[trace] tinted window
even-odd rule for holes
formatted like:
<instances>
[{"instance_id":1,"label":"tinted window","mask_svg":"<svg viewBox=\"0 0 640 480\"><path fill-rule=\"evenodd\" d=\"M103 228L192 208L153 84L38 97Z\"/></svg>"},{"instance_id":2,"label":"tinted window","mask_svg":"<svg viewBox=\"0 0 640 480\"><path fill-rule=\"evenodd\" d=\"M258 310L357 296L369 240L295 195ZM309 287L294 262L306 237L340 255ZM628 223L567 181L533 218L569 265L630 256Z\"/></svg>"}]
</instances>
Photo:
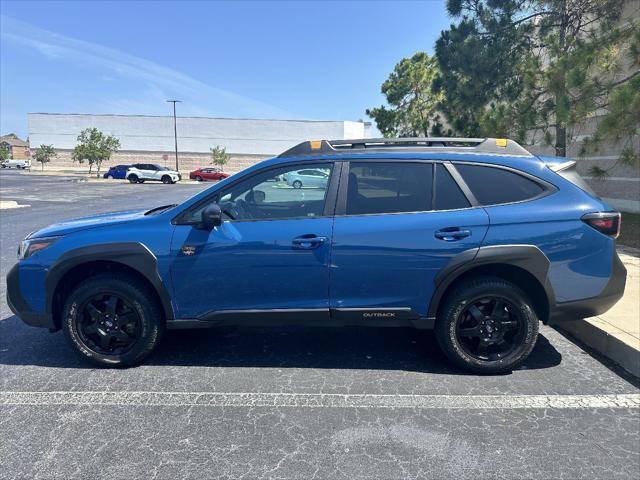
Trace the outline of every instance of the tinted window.
<instances>
[{"instance_id":1,"label":"tinted window","mask_svg":"<svg viewBox=\"0 0 640 480\"><path fill-rule=\"evenodd\" d=\"M544 191L543 187L537 183L523 176L507 170L496 168L481 166L464 164L456 164L457 169L479 202L483 205L490 205L508 203L520 201L532 198L540 194Z\"/></svg>"},{"instance_id":2,"label":"tinted window","mask_svg":"<svg viewBox=\"0 0 640 480\"><path fill-rule=\"evenodd\" d=\"M470 206L469 202L448 171L442 164L437 164L435 175L435 201L434 210L447 210L465 208Z\"/></svg>"},{"instance_id":3,"label":"tinted window","mask_svg":"<svg viewBox=\"0 0 640 480\"><path fill-rule=\"evenodd\" d=\"M317 168L328 176L326 180L298 188L294 187L291 181L286 180L286 174L292 175L298 172L299 167L285 167L271 170L252 176L229 187L222 192L218 203L226 217L231 220L270 220L292 218L305 218L323 216L326 194L329 182L328 178L332 170L332 164L322 164ZM194 210L190 218L196 222L206 204Z\"/></svg>"},{"instance_id":4,"label":"tinted window","mask_svg":"<svg viewBox=\"0 0 640 480\"><path fill-rule=\"evenodd\" d=\"M353 162L350 167L346 209L348 214L365 214L407 212L426 211L431 210L432 179L432 163L403 163L399 162L387 163L361 163Z\"/></svg>"}]
</instances>

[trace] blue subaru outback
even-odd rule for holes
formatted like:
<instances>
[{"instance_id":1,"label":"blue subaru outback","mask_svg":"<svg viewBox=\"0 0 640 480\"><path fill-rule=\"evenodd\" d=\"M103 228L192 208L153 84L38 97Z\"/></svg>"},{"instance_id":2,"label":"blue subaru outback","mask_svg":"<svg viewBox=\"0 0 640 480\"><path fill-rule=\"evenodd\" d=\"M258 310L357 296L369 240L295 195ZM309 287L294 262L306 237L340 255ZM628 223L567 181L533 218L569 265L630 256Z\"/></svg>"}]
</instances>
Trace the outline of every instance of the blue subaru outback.
<instances>
[{"instance_id":1,"label":"blue subaru outback","mask_svg":"<svg viewBox=\"0 0 640 480\"><path fill-rule=\"evenodd\" d=\"M577 175L574 163L561 158L535 156L510 139L423 138L419 139L378 139L305 142L221 182L178 205L87 217L55 224L28 235L19 248L19 262L7 275L8 304L28 324L62 331L80 356L102 365L121 366L139 363L156 348L166 328L196 328L230 324L242 325L399 326L433 329L442 350L454 364L475 372L494 373L514 369L526 359L535 345L539 324L593 316L608 310L623 294L627 274L615 250L621 216L599 199ZM285 178L306 168L327 177L328 181L295 189Z\"/></svg>"}]
</instances>

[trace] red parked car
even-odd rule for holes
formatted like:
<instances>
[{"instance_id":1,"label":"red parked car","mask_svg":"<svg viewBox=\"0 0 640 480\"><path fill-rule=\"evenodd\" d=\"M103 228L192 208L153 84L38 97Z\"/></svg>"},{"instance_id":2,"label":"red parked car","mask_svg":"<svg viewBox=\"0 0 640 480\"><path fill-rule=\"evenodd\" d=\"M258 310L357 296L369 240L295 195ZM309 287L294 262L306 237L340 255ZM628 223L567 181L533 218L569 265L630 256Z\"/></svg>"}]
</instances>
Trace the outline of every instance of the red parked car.
<instances>
[{"instance_id":1,"label":"red parked car","mask_svg":"<svg viewBox=\"0 0 640 480\"><path fill-rule=\"evenodd\" d=\"M194 171L190 172L189 178L198 181L207 181L214 180L216 181L224 179L231 175L222 171L219 168L209 167L207 168L201 168Z\"/></svg>"}]
</instances>

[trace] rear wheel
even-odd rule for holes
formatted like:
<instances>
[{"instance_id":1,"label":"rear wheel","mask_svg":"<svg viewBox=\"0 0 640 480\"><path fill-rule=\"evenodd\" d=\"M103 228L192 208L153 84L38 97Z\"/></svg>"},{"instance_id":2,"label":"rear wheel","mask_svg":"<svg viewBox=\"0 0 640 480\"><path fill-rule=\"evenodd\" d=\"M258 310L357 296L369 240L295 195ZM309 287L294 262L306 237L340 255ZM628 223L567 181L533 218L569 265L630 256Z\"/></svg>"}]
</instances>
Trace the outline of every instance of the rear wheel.
<instances>
[{"instance_id":1,"label":"rear wheel","mask_svg":"<svg viewBox=\"0 0 640 480\"><path fill-rule=\"evenodd\" d=\"M129 182L135 184L136 182L137 184L139 180L137 176L138 175L132 174L128 177Z\"/></svg>"},{"instance_id":2,"label":"rear wheel","mask_svg":"<svg viewBox=\"0 0 640 480\"><path fill-rule=\"evenodd\" d=\"M524 292L511 283L498 278L482 277L462 283L448 294L439 313L435 329L438 342L446 356L455 364L465 369L479 373L500 373L513 370L523 363L534 348L538 333L539 322L530 300Z\"/></svg>"},{"instance_id":3,"label":"rear wheel","mask_svg":"<svg viewBox=\"0 0 640 480\"><path fill-rule=\"evenodd\" d=\"M70 294L65 304L62 325L65 336L75 350L82 358L103 366L129 366L139 363L152 352L159 342L164 330L164 318L150 288L134 278L125 275L103 274L91 278L85 281Z\"/></svg>"},{"instance_id":4,"label":"rear wheel","mask_svg":"<svg viewBox=\"0 0 640 480\"><path fill-rule=\"evenodd\" d=\"M298 180L295 180L292 185L295 189L299 189L302 188L302 182Z\"/></svg>"}]
</instances>

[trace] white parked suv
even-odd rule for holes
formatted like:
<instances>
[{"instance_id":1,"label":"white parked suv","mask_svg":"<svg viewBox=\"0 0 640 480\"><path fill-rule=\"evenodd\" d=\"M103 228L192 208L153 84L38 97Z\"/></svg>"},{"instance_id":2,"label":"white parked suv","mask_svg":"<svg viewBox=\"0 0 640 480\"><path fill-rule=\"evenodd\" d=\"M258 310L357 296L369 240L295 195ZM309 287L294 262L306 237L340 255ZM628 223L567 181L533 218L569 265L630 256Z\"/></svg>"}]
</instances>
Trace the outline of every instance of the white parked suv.
<instances>
[{"instance_id":1,"label":"white parked suv","mask_svg":"<svg viewBox=\"0 0 640 480\"><path fill-rule=\"evenodd\" d=\"M133 164L128 170L125 178L131 183L143 183L146 181L160 181L166 184L171 184L175 183L181 179L181 174L175 170L171 170L163 166L156 164Z\"/></svg>"},{"instance_id":2,"label":"white parked suv","mask_svg":"<svg viewBox=\"0 0 640 480\"><path fill-rule=\"evenodd\" d=\"M2 162L1 167L4 168L31 169L31 159L7 159Z\"/></svg>"}]
</instances>

